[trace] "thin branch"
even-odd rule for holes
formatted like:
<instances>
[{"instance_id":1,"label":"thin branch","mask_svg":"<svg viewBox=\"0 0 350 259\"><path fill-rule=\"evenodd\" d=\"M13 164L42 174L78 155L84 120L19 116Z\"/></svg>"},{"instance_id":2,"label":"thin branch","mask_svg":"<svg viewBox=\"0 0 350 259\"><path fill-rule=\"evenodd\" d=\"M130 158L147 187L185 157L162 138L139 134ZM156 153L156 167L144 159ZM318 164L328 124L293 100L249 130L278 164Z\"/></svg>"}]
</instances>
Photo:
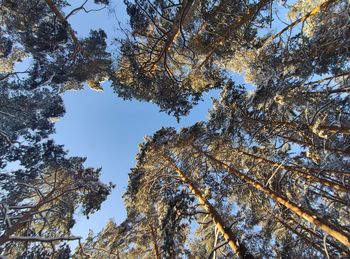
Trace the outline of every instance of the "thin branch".
<instances>
[{"instance_id":1,"label":"thin branch","mask_svg":"<svg viewBox=\"0 0 350 259\"><path fill-rule=\"evenodd\" d=\"M10 236L9 239L9 241L13 241L28 242L51 242L55 241L74 240L79 240L82 238L78 236L65 236L61 237L45 238L41 237L23 236Z\"/></svg>"},{"instance_id":2,"label":"thin branch","mask_svg":"<svg viewBox=\"0 0 350 259\"><path fill-rule=\"evenodd\" d=\"M226 241L222 243L215 247L211 252L208 257L208 259L212 257L215 251L219 249L229 243L227 242L229 241Z\"/></svg>"}]
</instances>

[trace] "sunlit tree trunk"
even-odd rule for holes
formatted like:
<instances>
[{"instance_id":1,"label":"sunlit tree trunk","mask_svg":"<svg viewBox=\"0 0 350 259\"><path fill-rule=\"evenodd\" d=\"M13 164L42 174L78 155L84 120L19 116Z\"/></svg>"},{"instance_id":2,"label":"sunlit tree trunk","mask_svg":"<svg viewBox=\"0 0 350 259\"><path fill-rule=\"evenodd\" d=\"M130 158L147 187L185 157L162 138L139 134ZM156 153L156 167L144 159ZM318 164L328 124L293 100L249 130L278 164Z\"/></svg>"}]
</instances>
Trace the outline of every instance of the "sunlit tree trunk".
<instances>
[{"instance_id":1,"label":"sunlit tree trunk","mask_svg":"<svg viewBox=\"0 0 350 259\"><path fill-rule=\"evenodd\" d=\"M211 161L222 166L223 168L243 181L249 184L256 189L263 192L276 201L307 221L312 223L337 240L346 246L350 248L350 239L347 234L343 231L334 227L326 221L323 220L305 210L293 202L288 200L277 193L267 188L263 185L251 178L240 172L231 166L217 159L213 156L201 150L197 147L193 145L193 146L199 153L203 155Z\"/></svg>"},{"instance_id":2,"label":"sunlit tree trunk","mask_svg":"<svg viewBox=\"0 0 350 259\"><path fill-rule=\"evenodd\" d=\"M228 243L228 244L236 254L242 258L254 258L249 252L243 243L238 243L238 239L234 234L231 229L225 226L225 222L215 209L210 203L203 195L200 191L188 177L185 172L178 168L174 161L170 157L163 155L164 160L166 160L169 164L179 176L182 181L183 181L198 200L201 205L209 214L212 218L217 228L223 236Z\"/></svg>"}]
</instances>

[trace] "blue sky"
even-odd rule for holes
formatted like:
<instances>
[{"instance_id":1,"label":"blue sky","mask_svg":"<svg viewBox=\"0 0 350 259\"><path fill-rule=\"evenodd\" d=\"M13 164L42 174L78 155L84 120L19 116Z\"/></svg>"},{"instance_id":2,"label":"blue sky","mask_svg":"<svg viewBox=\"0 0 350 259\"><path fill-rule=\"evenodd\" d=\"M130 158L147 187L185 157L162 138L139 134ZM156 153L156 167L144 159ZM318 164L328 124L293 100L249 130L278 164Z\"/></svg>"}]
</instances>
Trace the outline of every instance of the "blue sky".
<instances>
[{"instance_id":1,"label":"blue sky","mask_svg":"<svg viewBox=\"0 0 350 259\"><path fill-rule=\"evenodd\" d=\"M189 126L198 121L205 120L207 112L211 105L210 96L217 95L217 91L204 96L204 100L200 105L196 106L188 117L182 119L178 125L175 118L159 112L158 107L152 104L135 101L124 101L115 95L108 83L104 83L104 92L96 92L86 88L81 91L72 91L65 93L64 98L67 113L56 125L56 134L53 136L57 143L64 144L70 155L82 156L87 157L86 166L102 167L102 179L105 183L110 181L116 184L114 191L102 205L102 209L87 220L82 216L77 217L77 224L72 232L76 235L85 236L89 230L99 231L106 223L109 218L113 218L119 223L125 218L125 212L122 197L127 185L129 171L135 164L134 158L138 149L138 144L143 141L144 136L152 134L162 127L175 127L179 128Z\"/></svg>"}]
</instances>

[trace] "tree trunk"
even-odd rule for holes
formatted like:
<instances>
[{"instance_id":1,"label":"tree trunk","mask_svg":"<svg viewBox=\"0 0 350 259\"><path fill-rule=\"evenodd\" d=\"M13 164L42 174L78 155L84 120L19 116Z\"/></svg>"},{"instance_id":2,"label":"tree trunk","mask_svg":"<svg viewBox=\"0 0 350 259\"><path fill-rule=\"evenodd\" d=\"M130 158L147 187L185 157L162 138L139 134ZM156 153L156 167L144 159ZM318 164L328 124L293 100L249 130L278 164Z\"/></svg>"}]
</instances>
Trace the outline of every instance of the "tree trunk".
<instances>
[{"instance_id":1,"label":"tree trunk","mask_svg":"<svg viewBox=\"0 0 350 259\"><path fill-rule=\"evenodd\" d=\"M188 20L188 14L190 11L195 2L198 2L198 0L183 0L181 8L176 15L174 19L173 24L170 30L167 34L167 38L164 46L160 52L156 60L152 65L150 69L151 73L155 72L156 68L158 67L158 63L160 62L163 57L165 58L169 50L180 34L180 29L186 20Z\"/></svg>"},{"instance_id":2,"label":"tree trunk","mask_svg":"<svg viewBox=\"0 0 350 259\"><path fill-rule=\"evenodd\" d=\"M158 245L157 240L157 235L156 235L154 227L153 227L151 223L150 227L151 231L152 241L154 249L155 258L157 259L161 259L161 258Z\"/></svg>"},{"instance_id":3,"label":"tree trunk","mask_svg":"<svg viewBox=\"0 0 350 259\"><path fill-rule=\"evenodd\" d=\"M72 28L68 22L62 14L58 9L52 0L45 0L47 4L51 10L61 22L62 24L66 24L67 26L68 33L69 33L76 47L77 51L83 53L83 49Z\"/></svg>"},{"instance_id":4,"label":"tree trunk","mask_svg":"<svg viewBox=\"0 0 350 259\"><path fill-rule=\"evenodd\" d=\"M169 163L179 176L182 181L183 181L198 200L201 205L210 215L212 217L216 227L224 237L228 244L236 254L242 258L250 259L254 258L249 252L243 243L238 243L238 241L231 229L226 227L224 221L215 209L210 203L202 194L200 191L192 182L182 170L178 168L174 161L169 157L165 155L162 155L165 160Z\"/></svg>"},{"instance_id":5,"label":"tree trunk","mask_svg":"<svg viewBox=\"0 0 350 259\"><path fill-rule=\"evenodd\" d=\"M251 178L245 175L232 167L201 150L197 147L193 145L194 148L201 154L202 154L210 160L220 165L230 173L241 179L243 181L249 184L256 189L266 194L285 207L304 219L311 223L312 223L337 240L346 246L350 248L350 239L345 232L341 230L336 228L327 222L308 212L293 202L288 200L277 193L267 188L258 182Z\"/></svg>"}]
</instances>

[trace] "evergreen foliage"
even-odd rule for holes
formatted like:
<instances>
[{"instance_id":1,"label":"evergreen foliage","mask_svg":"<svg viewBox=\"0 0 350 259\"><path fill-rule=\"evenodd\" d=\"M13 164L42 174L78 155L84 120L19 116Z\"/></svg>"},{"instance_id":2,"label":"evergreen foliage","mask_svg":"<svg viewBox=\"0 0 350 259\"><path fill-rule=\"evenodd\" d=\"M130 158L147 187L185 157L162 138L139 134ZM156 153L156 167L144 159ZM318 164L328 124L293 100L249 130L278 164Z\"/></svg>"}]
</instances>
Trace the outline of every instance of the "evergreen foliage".
<instances>
[{"instance_id":1,"label":"evergreen foliage","mask_svg":"<svg viewBox=\"0 0 350 259\"><path fill-rule=\"evenodd\" d=\"M110 54L106 52L106 34L102 31L92 31L89 37L78 41L67 20L62 20L61 9L69 4L65 1L19 1L5 0L0 3L1 26L0 33L1 48L0 85L0 233L0 254L9 258L69 258L71 252L67 242L74 240L80 241L81 237L72 235L71 230L75 223L74 214L79 211L87 217L98 210L113 188L113 184L104 184L99 180L101 169L84 168L85 157L69 157L63 146L55 144L50 138L55 131L54 124L66 112L60 93L69 88L81 88L83 83L88 81L99 82L108 75L111 63ZM26 70L22 71L15 67L21 62L28 63ZM106 5L106 1L96 1ZM78 49L76 43L85 50Z\"/></svg>"},{"instance_id":2,"label":"evergreen foliage","mask_svg":"<svg viewBox=\"0 0 350 259\"><path fill-rule=\"evenodd\" d=\"M120 52L115 61L107 50L106 33L102 30L91 31L88 37L79 40L68 18L83 9L86 13L85 3L66 15L63 11L70 3L61 0L23 1L3 0L0 4L0 167L0 255L18 258L187 258L348 258L350 254L350 112L349 108L350 52L349 2L345 0L327 0L280 2L268 0L252 1L166 0L123 0L130 18L129 27L124 29L125 37L117 39ZM55 144L50 138L56 121L66 113L60 94L69 89L81 89L85 83L95 90L101 90L100 81L110 80L117 95L125 99L134 99L155 103L162 110L179 118L188 114L205 93L215 88L221 91L209 112L208 120L177 131L173 128L162 128L140 144L135 167L130 170L128 187L124 195L127 217L120 225L110 220L102 231L95 235L92 230L84 242L71 234L75 211L80 210L86 217L98 210L114 186L100 182L100 169L84 168L84 158L68 156L63 146ZM31 64L26 71L16 71L15 65L26 60ZM280 21L279 12L283 9L291 20L287 25ZM72 240L80 240L73 254L67 243ZM246 83L235 83L233 74L241 74ZM94 4L109 5L109 0L95 0Z\"/></svg>"}]
</instances>

